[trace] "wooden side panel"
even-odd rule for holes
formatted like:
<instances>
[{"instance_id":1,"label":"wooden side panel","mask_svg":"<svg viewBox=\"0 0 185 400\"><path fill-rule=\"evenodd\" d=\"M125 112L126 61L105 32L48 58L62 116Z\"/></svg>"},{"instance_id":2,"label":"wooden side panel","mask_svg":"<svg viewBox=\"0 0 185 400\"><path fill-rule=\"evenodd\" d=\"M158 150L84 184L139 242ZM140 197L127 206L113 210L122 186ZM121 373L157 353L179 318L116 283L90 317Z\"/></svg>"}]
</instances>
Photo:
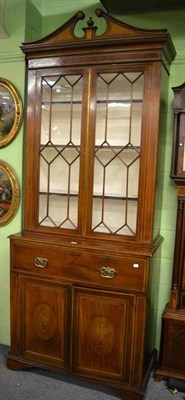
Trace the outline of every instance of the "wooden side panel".
<instances>
[{"instance_id":1,"label":"wooden side panel","mask_svg":"<svg viewBox=\"0 0 185 400\"><path fill-rule=\"evenodd\" d=\"M185 321L170 321L168 325L168 340L169 346L167 349L166 354L166 358L165 363L168 367L169 368L180 371L184 373L185 361L184 355L185 353Z\"/></svg>"},{"instance_id":2,"label":"wooden side panel","mask_svg":"<svg viewBox=\"0 0 185 400\"><path fill-rule=\"evenodd\" d=\"M15 274L11 274L10 281L10 316L11 336L11 353L18 354L19 350L19 341L18 318L18 294L17 275Z\"/></svg>"},{"instance_id":3,"label":"wooden side panel","mask_svg":"<svg viewBox=\"0 0 185 400\"><path fill-rule=\"evenodd\" d=\"M68 364L67 323L69 323L69 319L67 305L67 299L69 296L69 287L66 285L58 285L47 281L19 276L20 292L19 300L20 308L20 313L21 327L20 336L21 340L20 345L20 354L24 357L36 362L43 363L63 368L67 368Z\"/></svg>"},{"instance_id":4,"label":"wooden side panel","mask_svg":"<svg viewBox=\"0 0 185 400\"><path fill-rule=\"evenodd\" d=\"M106 292L86 289L74 288L74 310L73 331L74 335L73 348L73 353L74 363L72 367L75 373L79 375L95 377L99 379L107 379L121 381L129 384L131 380L132 350L133 334L133 312L135 296L126 294Z\"/></svg>"},{"instance_id":5,"label":"wooden side panel","mask_svg":"<svg viewBox=\"0 0 185 400\"><path fill-rule=\"evenodd\" d=\"M142 350L144 347L145 321L146 317L146 297L138 297L136 303L136 312L135 329L134 342L133 363L133 370L132 383L137 386L141 385L143 377L143 358L144 354Z\"/></svg>"},{"instance_id":6,"label":"wooden side panel","mask_svg":"<svg viewBox=\"0 0 185 400\"><path fill-rule=\"evenodd\" d=\"M159 366L155 374L156 380L160 380L162 378L171 377L179 379L185 379L185 321L185 315L184 310L174 310L168 309L163 313L162 326L162 332L160 353Z\"/></svg>"}]
</instances>

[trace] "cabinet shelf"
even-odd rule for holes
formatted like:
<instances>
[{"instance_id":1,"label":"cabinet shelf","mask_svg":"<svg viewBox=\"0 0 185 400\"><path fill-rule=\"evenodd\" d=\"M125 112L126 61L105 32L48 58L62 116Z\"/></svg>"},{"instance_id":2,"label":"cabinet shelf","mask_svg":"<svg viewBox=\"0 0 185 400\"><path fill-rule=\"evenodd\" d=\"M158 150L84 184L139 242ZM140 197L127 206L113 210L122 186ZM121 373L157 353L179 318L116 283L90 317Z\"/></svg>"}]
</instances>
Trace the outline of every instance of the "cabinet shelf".
<instances>
[{"instance_id":1,"label":"cabinet shelf","mask_svg":"<svg viewBox=\"0 0 185 400\"><path fill-rule=\"evenodd\" d=\"M121 105L125 105L127 106L133 103L135 104L137 103L141 103L144 101L141 99L136 99L128 100L130 99L120 100L121 99L117 100L116 99L114 100L110 100L108 101L104 100L100 100L96 101L96 104L106 104L116 106L120 104ZM42 104L43 108L45 106L56 104L56 105L61 104L80 104L81 106L82 102L81 100L76 100L71 102L71 100L67 100L63 101L60 100L56 101L43 101Z\"/></svg>"},{"instance_id":2,"label":"cabinet shelf","mask_svg":"<svg viewBox=\"0 0 185 400\"><path fill-rule=\"evenodd\" d=\"M106 146L102 146L101 144L99 145L95 145L95 149L107 150L110 150L110 148L121 150L121 149L128 150L134 150L132 151L138 150L140 151L141 146L131 145L129 144L121 146L122 145L115 145L111 144ZM40 149L45 148L52 149L50 150L57 148L74 149L78 148L79 150L81 146L80 144L73 144L68 145L64 144L59 144L53 143L55 144L48 143L50 144L42 144L40 145Z\"/></svg>"},{"instance_id":3,"label":"cabinet shelf","mask_svg":"<svg viewBox=\"0 0 185 400\"><path fill-rule=\"evenodd\" d=\"M77 193L71 193L68 195L67 193L53 192L49 192L41 191L40 190L39 195L48 196L46 195L51 196L68 197L77 197L80 195ZM110 195L105 195L103 198L105 199L116 200L120 200L137 201L138 199L138 197L134 196L126 196ZM103 199L101 194L96 194L92 196L94 197L93 198Z\"/></svg>"}]
</instances>

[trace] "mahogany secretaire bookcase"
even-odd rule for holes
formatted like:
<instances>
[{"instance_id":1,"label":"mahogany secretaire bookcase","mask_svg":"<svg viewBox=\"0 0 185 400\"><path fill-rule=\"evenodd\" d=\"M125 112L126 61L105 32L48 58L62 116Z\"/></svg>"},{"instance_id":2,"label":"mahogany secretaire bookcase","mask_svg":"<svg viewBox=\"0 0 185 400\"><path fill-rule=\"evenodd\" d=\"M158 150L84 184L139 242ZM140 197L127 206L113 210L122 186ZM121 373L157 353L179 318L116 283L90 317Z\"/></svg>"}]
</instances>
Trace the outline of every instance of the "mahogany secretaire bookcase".
<instances>
[{"instance_id":1,"label":"mahogany secretaire bookcase","mask_svg":"<svg viewBox=\"0 0 185 400\"><path fill-rule=\"evenodd\" d=\"M160 234L160 192L156 196L157 160L160 150L159 120L163 115L168 83L168 68L176 53L167 30L142 30L125 24L98 9L96 14L105 26L104 33L99 34L91 17L79 36L75 32L85 15L81 10L55 32L36 42L24 43L21 47L26 56L27 74L27 86L25 148L24 220L22 232L11 236L11 347L8 357L7 366L13 369L34 366L60 371L78 377L109 385L127 399L138 399L143 397L145 377L148 366L145 362L145 340L147 293L150 259L162 241Z\"/></svg>"}]
</instances>

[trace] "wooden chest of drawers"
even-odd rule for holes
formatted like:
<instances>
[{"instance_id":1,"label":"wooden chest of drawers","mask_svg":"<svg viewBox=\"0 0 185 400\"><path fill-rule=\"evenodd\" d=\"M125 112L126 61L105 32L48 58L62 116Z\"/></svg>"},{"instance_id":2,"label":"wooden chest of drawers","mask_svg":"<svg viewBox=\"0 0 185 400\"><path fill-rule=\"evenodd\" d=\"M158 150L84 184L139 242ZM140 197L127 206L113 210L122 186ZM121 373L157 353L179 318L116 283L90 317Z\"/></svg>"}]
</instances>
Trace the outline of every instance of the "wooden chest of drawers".
<instances>
[{"instance_id":1,"label":"wooden chest of drawers","mask_svg":"<svg viewBox=\"0 0 185 400\"><path fill-rule=\"evenodd\" d=\"M11 320L14 327L11 342L11 353L8 360L8 366L14 368L32 365L45 366L77 375L101 380L105 382L109 380L110 384L121 382L127 385L139 384L142 378L143 355L140 351L144 338L144 330L140 330L138 321L145 327L144 312L146 305L146 295L149 261L147 257L126 257L106 251L106 254L86 248L72 244L66 247L50 242L41 243L15 234L11 239ZM132 360L133 347L136 354ZM102 325L102 332L98 329Z\"/></svg>"}]
</instances>

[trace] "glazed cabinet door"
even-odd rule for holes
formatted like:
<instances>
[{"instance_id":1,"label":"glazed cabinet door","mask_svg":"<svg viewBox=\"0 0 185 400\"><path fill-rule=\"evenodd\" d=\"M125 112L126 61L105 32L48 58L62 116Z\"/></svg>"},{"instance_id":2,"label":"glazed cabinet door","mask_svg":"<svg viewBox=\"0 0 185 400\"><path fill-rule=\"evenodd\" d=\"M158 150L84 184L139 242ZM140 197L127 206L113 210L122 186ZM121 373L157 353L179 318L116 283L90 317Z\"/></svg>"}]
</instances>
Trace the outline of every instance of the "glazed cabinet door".
<instances>
[{"instance_id":1,"label":"glazed cabinet door","mask_svg":"<svg viewBox=\"0 0 185 400\"><path fill-rule=\"evenodd\" d=\"M84 142L81 141L85 116L83 109L86 108L87 100L87 95L85 90L87 78L84 69L72 68L59 69L55 68L51 70L44 69L37 71L33 70L29 71L28 86L33 87L32 96L28 96L27 152L28 160L34 153L34 159L27 163L26 201L25 224L26 229L35 229L46 233L49 232L61 233L63 230L66 234L73 233L81 233L81 222L83 219L79 205L83 200L83 172L84 168L81 167L84 157ZM33 116L34 124L30 122ZM30 178L32 183L30 188Z\"/></svg>"},{"instance_id":2,"label":"glazed cabinet door","mask_svg":"<svg viewBox=\"0 0 185 400\"><path fill-rule=\"evenodd\" d=\"M88 376L97 378L122 381L129 384L131 377L132 354L133 338L133 313L135 297L133 295L89 289L75 288L73 302L74 311L73 322L73 370L78 375Z\"/></svg>"},{"instance_id":3,"label":"glazed cabinet door","mask_svg":"<svg viewBox=\"0 0 185 400\"><path fill-rule=\"evenodd\" d=\"M125 66L119 67L112 67L96 68L92 69L92 79L95 90L95 94L91 99L91 109L95 109L93 125L92 123L89 128L90 134L89 144L90 143L89 151L90 157L93 167L88 169L90 177L88 181L89 188L88 193L92 194L89 202L91 205L91 214L88 213L89 223L88 229L91 235L95 235L99 234L109 236L113 236L119 240L120 236L124 236L135 237L137 233L138 213L138 204L140 180L141 147L142 129L142 118L144 94L144 71L140 68L129 68Z\"/></svg>"},{"instance_id":4,"label":"glazed cabinet door","mask_svg":"<svg viewBox=\"0 0 185 400\"><path fill-rule=\"evenodd\" d=\"M159 116L159 98L156 98L156 87L160 81L160 70L150 65L123 65L95 66L90 70L91 82L91 91L88 133L88 154L86 174L86 204L90 204L86 209L86 236L120 242L124 240L135 241L151 241L153 226L157 147L158 147L156 126ZM154 97L156 101L155 107L151 108Z\"/></svg>"},{"instance_id":5,"label":"glazed cabinet door","mask_svg":"<svg viewBox=\"0 0 185 400\"><path fill-rule=\"evenodd\" d=\"M32 361L64 369L68 369L69 364L68 359L69 351L68 347L69 339L70 325L68 308L70 303L69 298L69 286L55 283L51 281L23 276L18 276L18 284L19 288L17 305L19 318L18 325L20 344L20 356L31 361Z\"/></svg>"},{"instance_id":6,"label":"glazed cabinet door","mask_svg":"<svg viewBox=\"0 0 185 400\"><path fill-rule=\"evenodd\" d=\"M49 70L29 71L30 87L35 87L33 97L28 98L28 127L27 160L34 154L34 159L27 163L26 206L25 218L26 228L47 233L61 234L67 236L72 235L121 241L124 237L141 240L141 235L147 235L148 221L144 224L145 207L149 207L146 198L147 194L145 189L146 181L150 180L150 205L154 200L154 181L150 179L149 173L155 176L155 163L151 163L150 159L156 151L156 145L149 135L148 102L152 94L151 66L122 66L77 67L55 68ZM30 114L35 117L35 124L29 123ZM151 208L146 214L152 219ZM142 233L139 226L143 226ZM149 148L146 152L146 143ZM156 120L158 108L156 107Z\"/></svg>"}]
</instances>

